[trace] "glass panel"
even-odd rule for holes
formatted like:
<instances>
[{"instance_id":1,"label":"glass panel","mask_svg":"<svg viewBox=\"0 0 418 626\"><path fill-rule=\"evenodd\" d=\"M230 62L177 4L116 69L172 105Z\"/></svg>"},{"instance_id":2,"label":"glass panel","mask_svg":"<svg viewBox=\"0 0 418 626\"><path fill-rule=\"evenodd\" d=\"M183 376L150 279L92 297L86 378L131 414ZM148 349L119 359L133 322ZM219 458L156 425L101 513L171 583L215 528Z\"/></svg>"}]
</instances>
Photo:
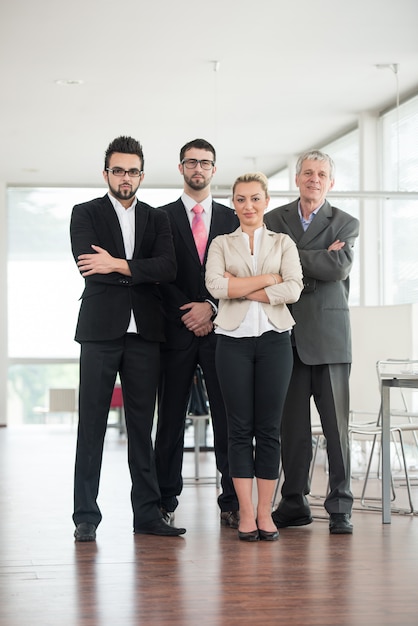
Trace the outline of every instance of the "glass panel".
<instances>
[{"instance_id":1,"label":"glass panel","mask_svg":"<svg viewBox=\"0 0 418 626\"><path fill-rule=\"evenodd\" d=\"M38 423L52 418L46 413L49 387L72 387L78 384L78 368L79 346L73 339L84 282L78 272L71 252L69 232L69 225L72 209L75 204L103 195L107 191L102 188L8 188L8 356L15 362L20 359L21 363L9 367L8 423ZM140 189L139 198L155 207L179 198L181 192L177 189L153 190ZM38 364L43 360L51 364Z\"/></svg>"},{"instance_id":2,"label":"glass panel","mask_svg":"<svg viewBox=\"0 0 418 626\"><path fill-rule=\"evenodd\" d=\"M9 425L44 423L54 421L69 423L75 416L66 413L54 415L48 413L48 406L49 402L48 393L49 388L78 388L78 362L73 363L17 364L9 366L8 381L8 421Z\"/></svg>"},{"instance_id":3,"label":"glass panel","mask_svg":"<svg viewBox=\"0 0 418 626\"><path fill-rule=\"evenodd\" d=\"M383 273L384 279L383 284L384 304L389 305L395 304L418 303L418 272L417 249L418 217L418 200L399 200L397 201L386 201L383 206Z\"/></svg>"},{"instance_id":4,"label":"glass panel","mask_svg":"<svg viewBox=\"0 0 418 626\"><path fill-rule=\"evenodd\" d=\"M418 303L418 267L416 249L416 234L418 230L418 201L403 199L399 200L385 201L382 206L382 232L383 282L384 304ZM382 117L383 186L385 190L406 191L417 191L418 154L417 148L418 124L418 96Z\"/></svg>"},{"instance_id":5,"label":"glass panel","mask_svg":"<svg viewBox=\"0 0 418 626\"><path fill-rule=\"evenodd\" d=\"M76 269L70 248L69 225L72 206L77 203L103 194L103 190L96 189L8 188L8 230L9 249L8 256L8 317L9 357L74 357L78 355L78 348L73 339L83 281Z\"/></svg>"},{"instance_id":6,"label":"glass panel","mask_svg":"<svg viewBox=\"0 0 418 626\"><path fill-rule=\"evenodd\" d=\"M73 340L79 305L79 299L85 283L76 269L70 246L69 227L72 207L76 204L105 194L105 189L8 188L8 226L9 230L8 277L9 358L52 358L78 356L78 346ZM157 190L140 190L140 199L154 206L159 206L179 197L179 189Z\"/></svg>"}]
</instances>

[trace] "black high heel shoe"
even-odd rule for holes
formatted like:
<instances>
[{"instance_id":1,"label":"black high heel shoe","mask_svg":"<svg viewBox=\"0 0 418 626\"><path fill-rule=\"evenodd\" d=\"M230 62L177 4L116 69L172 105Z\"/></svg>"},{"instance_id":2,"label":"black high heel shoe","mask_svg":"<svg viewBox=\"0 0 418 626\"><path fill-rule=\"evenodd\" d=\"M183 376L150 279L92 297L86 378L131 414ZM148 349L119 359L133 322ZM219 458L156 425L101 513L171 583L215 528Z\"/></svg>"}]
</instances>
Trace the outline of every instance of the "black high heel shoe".
<instances>
[{"instance_id":1,"label":"black high heel shoe","mask_svg":"<svg viewBox=\"0 0 418 626\"><path fill-rule=\"evenodd\" d=\"M252 542L259 541L260 537L258 528L254 530L249 532L242 532L238 530L238 536L239 540L250 542Z\"/></svg>"}]
</instances>

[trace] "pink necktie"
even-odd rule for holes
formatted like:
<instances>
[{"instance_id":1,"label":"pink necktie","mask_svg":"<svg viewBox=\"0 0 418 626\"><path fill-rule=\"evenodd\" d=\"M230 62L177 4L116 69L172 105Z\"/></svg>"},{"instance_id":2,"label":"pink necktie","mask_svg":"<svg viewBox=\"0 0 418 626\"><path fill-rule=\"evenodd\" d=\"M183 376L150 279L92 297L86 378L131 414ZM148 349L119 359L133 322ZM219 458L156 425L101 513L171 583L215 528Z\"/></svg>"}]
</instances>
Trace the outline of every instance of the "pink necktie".
<instances>
[{"instance_id":1,"label":"pink necktie","mask_svg":"<svg viewBox=\"0 0 418 626\"><path fill-rule=\"evenodd\" d=\"M192 222L192 231L194 238L197 250L201 263L203 263L207 242L207 233L206 228L201 214L203 211L203 207L198 204L193 207L194 216Z\"/></svg>"}]
</instances>

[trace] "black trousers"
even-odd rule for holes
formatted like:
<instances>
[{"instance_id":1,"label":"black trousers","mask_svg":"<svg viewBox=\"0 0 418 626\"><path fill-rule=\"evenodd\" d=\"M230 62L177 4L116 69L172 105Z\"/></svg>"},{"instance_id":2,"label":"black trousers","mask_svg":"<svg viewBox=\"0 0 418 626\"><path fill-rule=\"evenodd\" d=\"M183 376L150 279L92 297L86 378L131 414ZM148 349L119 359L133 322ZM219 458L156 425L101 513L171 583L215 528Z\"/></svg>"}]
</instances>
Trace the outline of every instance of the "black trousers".
<instances>
[{"instance_id":1,"label":"black trousers","mask_svg":"<svg viewBox=\"0 0 418 626\"><path fill-rule=\"evenodd\" d=\"M289 333L279 333L272 331L263 334L259 337L234 338L219 334L216 355L217 370L227 411L229 434L229 461L231 477L248 478L277 479L280 460L280 426L282 411L291 374L293 358Z\"/></svg>"},{"instance_id":2,"label":"black trousers","mask_svg":"<svg viewBox=\"0 0 418 626\"><path fill-rule=\"evenodd\" d=\"M174 511L178 505L178 498L183 488L182 471L186 414L193 378L197 364L201 366L206 386L214 435L214 447L217 468L221 475L221 483L222 491L218 498L218 503L221 511L235 511L239 509L238 501L230 475L228 461L228 434L225 408L216 371L215 361L216 336L213 332L206 336L199 338L195 337L187 349L170 350L163 346L161 357L161 374L158 395L158 421L155 448L158 479L161 492L161 505L169 511Z\"/></svg>"},{"instance_id":3,"label":"black trousers","mask_svg":"<svg viewBox=\"0 0 418 626\"><path fill-rule=\"evenodd\" d=\"M117 374L119 371L123 395L128 441L128 461L132 484L131 496L135 526L161 517L159 506L160 495L156 473L154 455L151 438L159 371L159 361L160 343L145 341L137 334L128 334L119 339L100 342L83 342L81 346L80 368L79 416L75 469L73 519L75 523L88 522L98 525L103 518L97 502L104 441L111 398Z\"/></svg>"},{"instance_id":4,"label":"black trousers","mask_svg":"<svg viewBox=\"0 0 418 626\"><path fill-rule=\"evenodd\" d=\"M305 496L310 492L309 471L312 455L311 412L311 397L313 397L320 417L324 435L327 441L327 452L329 464L329 473L330 491L326 498L324 505L328 513L351 513L353 498L350 487L351 480L350 452L348 431L349 409L349 382L350 364L308 365L302 363L294 347L294 365L290 384L283 412L281 433L282 437L282 458L285 480L282 489L282 500L279 505L279 510L285 515L302 516L307 514L307 502Z\"/></svg>"}]
</instances>

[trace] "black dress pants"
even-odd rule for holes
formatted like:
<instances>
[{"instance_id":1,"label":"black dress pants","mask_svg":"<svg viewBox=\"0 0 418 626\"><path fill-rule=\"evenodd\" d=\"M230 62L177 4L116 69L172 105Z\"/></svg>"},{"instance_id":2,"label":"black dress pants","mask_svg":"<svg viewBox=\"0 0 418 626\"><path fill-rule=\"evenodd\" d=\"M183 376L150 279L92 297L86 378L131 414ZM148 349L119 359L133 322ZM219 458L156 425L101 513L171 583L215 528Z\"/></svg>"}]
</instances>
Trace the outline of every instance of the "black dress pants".
<instances>
[{"instance_id":1,"label":"black dress pants","mask_svg":"<svg viewBox=\"0 0 418 626\"><path fill-rule=\"evenodd\" d=\"M89 522L98 525L103 517L97 502L104 441L111 398L117 374L119 371L123 395L128 442L128 462L132 482L131 497L135 526L161 517L159 506L160 495L156 473L154 455L151 438L159 371L160 343L144 341L138 334L127 334L121 338L112 341L94 342L83 342L81 346L80 368L79 415L75 470L73 523Z\"/></svg>"},{"instance_id":2,"label":"black dress pants","mask_svg":"<svg viewBox=\"0 0 418 626\"><path fill-rule=\"evenodd\" d=\"M186 413L194 374L198 363L202 369L209 401L214 437L214 448L217 468L221 475L221 483L222 491L218 498L218 503L221 511L235 511L239 509L238 501L229 471L228 458L228 433L226 413L215 365L215 352L217 337L213 332L204 337L194 337L187 349L168 349L163 345L161 357L161 374L158 395L158 421L155 447L158 478L161 495L161 504L168 511L174 511L178 505L178 498L183 488L182 471Z\"/></svg>"},{"instance_id":3,"label":"black dress pants","mask_svg":"<svg viewBox=\"0 0 418 626\"><path fill-rule=\"evenodd\" d=\"M219 334L216 355L217 370L227 411L229 434L229 462L231 476L235 478L257 478L273 480L277 479L280 460L280 426L282 411L291 374L293 359L289 332L280 333L271 330L258 337L235 338Z\"/></svg>"}]
</instances>

